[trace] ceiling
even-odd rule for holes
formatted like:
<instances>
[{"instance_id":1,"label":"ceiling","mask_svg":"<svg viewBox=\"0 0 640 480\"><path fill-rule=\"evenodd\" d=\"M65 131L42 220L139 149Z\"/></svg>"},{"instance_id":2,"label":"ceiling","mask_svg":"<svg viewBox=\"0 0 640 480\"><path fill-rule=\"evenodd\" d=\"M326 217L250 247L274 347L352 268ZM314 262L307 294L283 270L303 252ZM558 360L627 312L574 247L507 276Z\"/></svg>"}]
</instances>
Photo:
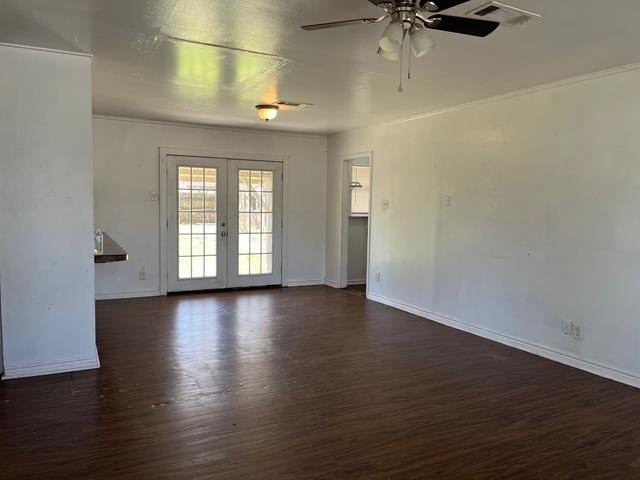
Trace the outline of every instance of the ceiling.
<instances>
[{"instance_id":1,"label":"ceiling","mask_svg":"<svg viewBox=\"0 0 640 480\"><path fill-rule=\"evenodd\" d=\"M541 14L542 18L517 27L502 27L485 39L432 31L438 47L427 56L413 62L413 79L405 84L404 94L398 94L399 65L376 56L376 45L385 25L366 25L305 33L298 26L305 24L378 15L382 11L363 0L0 0L0 42L88 52L94 54L94 113L157 120L318 133L331 133L398 119L557 80L640 61L640 31L637 27L640 7L637 0L615 0L602 9L602 0L505 0L508 4ZM284 112L270 125L259 123L253 106L278 100L300 101L315 104L309 110ZM446 13L464 14L488 0L473 0ZM212 47L171 40L170 36L219 45Z\"/></svg>"}]
</instances>

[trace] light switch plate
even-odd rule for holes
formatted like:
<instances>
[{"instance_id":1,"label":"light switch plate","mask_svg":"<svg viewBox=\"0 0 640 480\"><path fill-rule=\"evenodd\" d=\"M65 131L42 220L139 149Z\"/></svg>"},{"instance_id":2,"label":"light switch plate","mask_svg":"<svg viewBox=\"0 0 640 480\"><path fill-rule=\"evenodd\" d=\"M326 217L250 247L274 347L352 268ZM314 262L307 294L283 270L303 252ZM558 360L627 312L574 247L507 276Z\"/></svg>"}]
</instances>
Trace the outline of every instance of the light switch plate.
<instances>
[{"instance_id":1,"label":"light switch plate","mask_svg":"<svg viewBox=\"0 0 640 480\"><path fill-rule=\"evenodd\" d=\"M584 341L584 325L580 324L573 324L573 335L574 339L580 341Z\"/></svg>"}]
</instances>

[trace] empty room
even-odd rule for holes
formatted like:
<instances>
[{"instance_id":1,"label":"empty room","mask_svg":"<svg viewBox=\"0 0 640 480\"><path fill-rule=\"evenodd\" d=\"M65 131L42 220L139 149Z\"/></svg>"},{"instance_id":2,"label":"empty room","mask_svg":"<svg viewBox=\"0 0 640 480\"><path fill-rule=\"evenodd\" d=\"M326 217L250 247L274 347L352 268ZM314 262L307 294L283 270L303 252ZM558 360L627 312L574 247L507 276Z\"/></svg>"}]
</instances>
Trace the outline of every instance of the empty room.
<instances>
[{"instance_id":1,"label":"empty room","mask_svg":"<svg viewBox=\"0 0 640 480\"><path fill-rule=\"evenodd\" d=\"M640 480L640 223L640 4L635 0L432 0L0 0L0 479L425 480Z\"/></svg>"}]
</instances>

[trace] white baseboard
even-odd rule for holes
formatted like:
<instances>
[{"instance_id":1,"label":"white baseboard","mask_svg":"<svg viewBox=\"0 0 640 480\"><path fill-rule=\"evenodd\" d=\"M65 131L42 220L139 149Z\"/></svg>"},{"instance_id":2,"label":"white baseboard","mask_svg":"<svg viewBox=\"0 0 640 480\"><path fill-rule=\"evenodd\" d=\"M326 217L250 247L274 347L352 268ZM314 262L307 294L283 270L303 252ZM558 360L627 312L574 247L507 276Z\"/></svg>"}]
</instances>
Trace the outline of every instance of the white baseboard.
<instances>
[{"instance_id":1,"label":"white baseboard","mask_svg":"<svg viewBox=\"0 0 640 480\"><path fill-rule=\"evenodd\" d=\"M472 334L524 351L609 379L635 387L640 389L640 377L630 372L623 371L610 366L588 361L556 350L496 332L492 330L468 324L461 321L430 312L420 308L400 302L378 295L370 293L367 298L371 300L424 318Z\"/></svg>"},{"instance_id":2,"label":"white baseboard","mask_svg":"<svg viewBox=\"0 0 640 480\"><path fill-rule=\"evenodd\" d=\"M353 285L366 285L366 279L358 279L356 280L348 280L347 284L350 286Z\"/></svg>"},{"instance_id":3,"label":"white baseboard","mask_svg":"<svg viewBox=\"0 0 640 480\"><path fill-rule=\"evenodd\" d=\"M288 281L286 285L286 287L298 287L311 286L324 285L324 281L322 280L303 280L301 281Z\"/></svg>"},{"instance_id":4,"label":"white baseboard","mask_svg":"<svg viewBox=\"0 0 640 480\"><path fill-rule=\"evenodd\" d=\"M111 300L124 299L141 298L161 296L160 290L155 290L153 291L131 292L123 293L101 294L96 293L95 300Z\"/></svg>"},{"instance_id":5,"label":"white baseboard","mask_svg":"<svg viewBox=\"0 0 640 480\"><path fill-rule=\"evenodd\" d=\"M2 380L8 380L31 377L72 372L76 371L100 369L100 362L97 349L94 355L87 357L61 361L50 363L40 363L15 366L5 365L5 371L2 376Z\"/></svg>"},{"instance_id":6,"label":"white baseboard","mask_svg":"<svg viewBox=\"0 0 640 480\"><path fill-rule=\"evenodd\" d=\"M324 284L330 287L335 288L339 288L339 286L337 282L332 280L326 279L325 278Z\"/></svg>"}]
</instances>

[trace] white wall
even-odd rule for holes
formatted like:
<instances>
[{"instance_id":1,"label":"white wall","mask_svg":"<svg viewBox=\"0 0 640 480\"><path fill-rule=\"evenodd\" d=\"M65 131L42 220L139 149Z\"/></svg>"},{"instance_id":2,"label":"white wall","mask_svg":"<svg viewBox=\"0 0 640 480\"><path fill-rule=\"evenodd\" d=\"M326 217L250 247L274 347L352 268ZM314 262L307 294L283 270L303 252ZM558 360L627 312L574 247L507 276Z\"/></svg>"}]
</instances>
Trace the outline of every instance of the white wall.
<instances>
[{"instance_id":1,"label":"white wall","mask_svg":"<svg viewBox=\"0 0 640 480\"><path fill-rule=\"evenodd\" d=\"M329 138L327 261L327 281L337 280L340 219L339 196L341 157L373 149L373 188L370 286L372 298L528 350L635 385L640 386L640 146L640 93L640 69L628 70L475 104L419 119L337 135ZM562 334L561 324L564 319L585 324L584 343ZM389 200L389 210L383 210L383 200ZM376 272L381 273L381 282L374 281Z\"/></svg>"},{"instance_id":2,"label":"white wall","mask_svg":"<svg viewBox=\"0 0 640 480\"><path fill-rule=\"evenodd\" d=\"M150 191L159 191L159 147L166 147L208 150L206 151L263 155L276 155L284 157L286 234L284 240L285 255L284 260L286 284L322 283L324 279L326 182L326 137L164 124L118 119L94 118L95 194L95 226L106 231L128 251L130 259L127 263L96 266L96 298L118 298L132 296L157 295L160 290L160 245L159 202L150 201ZM147 280L139 280L139 272L144 267Z\"/></svg>"},{"instance_id":3,"label":"white wall","mask_svg":"<svg viewBox=\"0 0 640 480\"><path fill-rule=\"evenodd\" d=\"M2 148L0 162L0 260L5 378L98 367L95 347L94 272L92 243L93 215L91 89L91 59L87 57L0 46L0 144Z\"/></svg>"},{"instance_id":4,"label":"white wall","mask_svg":"<svg viewBox=\"0 0 640 480\"><path fill-rule=\"evenodd\" d=\"M4 372L4 358L3 349L2 328L2 309L1 290L0 292L0 377ZM2 284L1 273L0 274L0 288ZM2 221L0 217L0 225L2 225ZM1 244L0 246L0 252L1 250ZM1 193L0 196L1 199Z\"/></svg>"},{"instance_id":5,"label":"white wall","mask_svg":"<svg viewBox=\"0 0 640 480\"><path fill-rule=\"evenodd\" d=\"M368 235L368 218L364 217L350 217L348 223L349 232L348 233L348 254L347 273L348 282L353 284L364 283L366 279L367 259Z\"/></svg>"}]
</instances>

